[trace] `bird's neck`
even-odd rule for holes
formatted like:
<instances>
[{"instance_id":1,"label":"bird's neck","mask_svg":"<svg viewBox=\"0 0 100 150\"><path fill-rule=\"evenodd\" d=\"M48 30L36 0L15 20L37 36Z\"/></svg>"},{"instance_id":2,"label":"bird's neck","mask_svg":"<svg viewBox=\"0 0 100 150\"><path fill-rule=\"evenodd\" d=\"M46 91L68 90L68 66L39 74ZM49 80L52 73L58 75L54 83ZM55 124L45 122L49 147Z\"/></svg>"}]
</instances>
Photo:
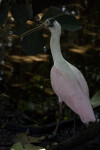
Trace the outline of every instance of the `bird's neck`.
<instances>
[{"instance_id":1,"label":"bird's neck","mask_svg":"<svg viewBox=\"0 0 100 150\"><path fill-rule=\"evenodd\" d=\"M55 34L51 34L50 45L52 55L54 63L54 64L58 63L64 59L61 52L60 41L60 37L59 33L58 36L55 32Z\"/></svg>"}]
</instances>

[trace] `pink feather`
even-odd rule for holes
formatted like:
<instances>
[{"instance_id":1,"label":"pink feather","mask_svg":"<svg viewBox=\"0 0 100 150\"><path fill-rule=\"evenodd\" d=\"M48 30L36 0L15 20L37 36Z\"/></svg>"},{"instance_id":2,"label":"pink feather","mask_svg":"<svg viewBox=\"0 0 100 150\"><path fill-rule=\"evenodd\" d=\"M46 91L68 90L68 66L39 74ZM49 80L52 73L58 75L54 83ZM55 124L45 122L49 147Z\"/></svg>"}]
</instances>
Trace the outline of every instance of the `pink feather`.
<instances>
[{"instance_id":1,"label":"pink feather","mask_svg":"<svg viewBox=\"0 0 100 150\"><path fill-rule=\"evenodd\" d=\"M73 72L74 74L74 78L68 73L66 71L66 76L64 73L64 75L54 66L52 67L51 72L51 81L52 87L54 91L61 100L65 102L65 104L69 106L75 113L79 115L83 123L87 123L88 124L89 122L93 122L95 121L95 117L93 111L89 98L89 96L88 87L86 82L83 76L79 70L75 67L70 64L70 67L75 69L74 70Z\"/></svg>"}]
</instances>

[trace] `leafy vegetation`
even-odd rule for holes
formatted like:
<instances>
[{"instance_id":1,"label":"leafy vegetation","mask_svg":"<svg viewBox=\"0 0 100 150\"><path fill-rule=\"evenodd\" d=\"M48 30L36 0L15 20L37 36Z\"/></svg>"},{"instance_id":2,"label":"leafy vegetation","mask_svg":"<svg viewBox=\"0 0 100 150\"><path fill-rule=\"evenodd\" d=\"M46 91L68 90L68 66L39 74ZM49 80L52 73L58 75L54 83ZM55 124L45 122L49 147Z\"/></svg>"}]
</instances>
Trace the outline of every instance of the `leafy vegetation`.
<instances>
[{"instance_id":1,"label":"leafy vegetation","mask_svg":"<svg viewBox=\"0 0 100 150\"><path fill-rule=\"evenodd\" d=\"M39 146L35 146L31 144L28 144L24 145L24 148L23 145L21 143L17 143L13 145L10 150L46 150L44 148Z\"/></svg>"},{"instance_id":2,"label":"leafy vegetation","mask_svg":"<svg viewBox=\"0 0 100 150\"><path fill-rule=\"evenodd\" d=\"M95 93L91 100L91 105L92 103L93 108L99 107L100 105L100 91L99 91Z\"/></svg>"},{"instance_id":3,"label":"leafy vegetation","mask_svg":"<svg viewBox=\"0 0 100 150\"><path fill-rule=\"evenodd\" d=\"M100 117L99 113L100 101L100 35L100 27L99 18L100 14L99 7L100 2L96 0L97 1L78 1L76 2L72 0L66 4L61 1L60 6L56 5L54 6L50 5L46 7L39 12L38 16L34 16L36 15L35 9L32 10L32 7L30 1L9 0L2 0L0 3L0 114L1 118L0 123L0 138L7 136L9 137L8 142L10 139L10 135L13 139L14 136L12 131L10 134L10 131L5 129L6 126L11 123L17 125L17 124L37 126L37 127L54 122L58 117L58 100L51 87L50 80L50 69L53 64L49 46L50 33L45 29L35 32L27 36L22 39L19 38L21 34L40 25L39 21L42 22L49 17L53 17L58 20L62 27L61 45L62 51L64 58L81 70L85 77L89 86L90 96L92 105L96 114ZM29 141L29 137L25 132L23 136L16 135L15 144L11 149L19 150L30 149L40 149L40 147L34 145ZM73 134L73 128L68 128L68 130L64 128L61 130L60 137L58 133L59 139L54 141L59 143L65 139L71 137ZM73 117L73 113L63 104L63 119L67 120ZM34 144L39 145L36 141L42 141L35 138L31 137L36 143ZM79 127L78 125L78 130L82 130L80 132L84 130L83 126ZM23 138L26 142L23 147ZM33 4L36 1L32 1ZM53 142L51 140L50 144ZM58 0L56 3L58 4Z\"/></svg>"},{"instance_id":4,"label":"leafy vegetation","mask_svg":"<svg viewBox=\"0 0 100 150\"><path fill-rule=\"evenodd\" d=\"M79 30L80 29L80 25L78 21L74 16L68 15L62 12L62 10L58 8L54 7L50 7L43 16L42 15L41 21L44 21L48 18L52 18L53 17L54 18L61 24L62 30L75 31Z\"/></svg>"},{"instance_id":5,"label":"leafy vegetation","mask_svg":"<svg viewBox=\"0 0 100 150\"><path fill-rule=\"evenodd\" d=\"M75 31L80 29L80 26L78 21L74 16L68 15L63 13L61 9L54 7L50 7L44 14L42 17L43 18L39 21L45 21L47 18L52 17L53 17L59 21L62 26L62 30L63 29L71 31ZM26 22L33 17L30 15L31 8L27 8L26 6L23 6L15 2L12 2L11 5L10 9L12 16L15 20L17 24L15 28L15 34L19 35L28 30ZM45 44L44 43L43 36L41 32L42 31L38 31L31 34L26 37L25 36L21 43L24 51L27 55L34 55L39 53L43 53L43 48ZM4 11L3 13L1 12L1 20L2 20L1 24L2 26L3 22L4 24L7 17L8 12L8 8L9 4L5 1L3 1L0 6L2 12L2 10ZM37 23L36 26L38 25Z\"/></svg>"}]
</instances>

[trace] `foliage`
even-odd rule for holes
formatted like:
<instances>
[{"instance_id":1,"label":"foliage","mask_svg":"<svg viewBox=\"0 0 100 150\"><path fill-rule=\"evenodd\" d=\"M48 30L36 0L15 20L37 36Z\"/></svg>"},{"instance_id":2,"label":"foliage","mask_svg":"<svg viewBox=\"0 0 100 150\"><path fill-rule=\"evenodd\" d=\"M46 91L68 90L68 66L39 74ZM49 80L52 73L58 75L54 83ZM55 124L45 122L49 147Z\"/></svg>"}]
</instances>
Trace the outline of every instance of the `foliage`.
<instances>
[{"instance_id":1,"label":"foliage","mask_svg":"<svg viewBox=\"0 0 100 150\"><path fill-rule=\"evenodd\" d=\"M16 22L21 24L25 24L26 22L30 17L29 13L29 9L28 9L25 7L15 2L13 3L12 3L11 7L11 11L12 15Z\"/></svg>"},{"instance_id":2,"label":"foliage","mask_svg":"<svg viewBox=\"0 0 100 150\"><path fill-rule=\"evenodd\" d=\"M52 18L54 18L61 24L62 28L62 30L75 31L79 30L80 29L80 25L77 19L73 16L65 14L61 11L61 9L55 7L52 7L48 8L48 9L42 17L40 21L43 22L48 18L54 17ZM40 32L41 31L39 31L31 33L31 35L29 35L26 37L24 37L23 41L22 39L23 44L22 45L26 53L27 54L31 54L31 55L33 54L34 56L35 52L33 50L34 48L37 49L36 53L38 53L38 49L39 50L43 49L44 44L42 38L43 40L43 37L41 33ZM27 50L31 49L30 50L30 51ZM38 34L40 33L40 35ZM26 40L24 39L26 38Z\"/></svg>"},{"instance_id":3,"label":"foliage","mask_svg":"<svg viewBox=\"0 0 100 150\"><path fill-rule=\"evenodd\" d=\"M0 0L0 4L2 1L3 0Z\"/></svg>"},{"instance_id":4,"label":"foliage","mask_svg":"<svg viewBox=\"0 0 100 150\"><path fill-rule=\"evenodd\" d=\"M44 149L43 147L32 145L34 144L29 144L32 143L40 143L44 138L45 140L45 136L37 137L33 137L29 136L25 133L24 132L22 133L17 134L14 140L15 144L11 147L11 150L37 150Z\"/></svg>"},{"instance_id":5,"label":"foliage","mask_svg":"<svg viewBox=\"0 0 100 150\"><path fill-rule=\"evenodd\" d=\"M36 32L35 32L23 38L23 40L21 42L23 49L24 47L24 52L28 55L34 55L39 53L43 53L44 42L44 38L43 37L42 32L38 31Z\"/></svg>"},{"instance_id":6,"label":"foliage","mask_svg":"<svg viewBox=\"0 0 100 150\"><path fill-rule=\"evenodd\" d=\"M52 7L49 8L43 16L41 20L42 21L44 21L48 18L52 18L52 17L56 19L61 25L63 30L74 31L76 31L80 29L80 25L78 21L74 16L68 15L62 12L61 9L57 8L52 6Z\"/></svg>"},{"instance_id":7,"label":"foliage","mask_svg":"<svg viewBox=\"0 0 100 150\"><path fill-rule=\"evenodd\" d=\"M45 140L45 136L37 137L33 137L29 136L25 133L24 132L22 133L17 134L14 140L16 143L19 142L20 142L24 145L25 144L36 143L40 143L44 138Z\"/></svg>"},{"instance_id":8,"label":"foliage","mask_svg":"<svg viewBox=\"0 0 100 150\"><path fill-rule=\"evenodd\" d=\"M77 19L73 16L69 15L62 15L58 17L57 16L57 21L61 24L62 28L62 29L70 31L76 31L80 29L81 29L81 27L78 21L79 20L75 20Z\"/></svg>"},{"instance_id":9,"label":"foliage","mask_svg":"<svg viewBox=\"0 0 100 150\"><path fill-rule=\"evenodd\" d=\"M13 145L10 150L24 150L23 145L21 143L17 143Z\"/></svg>"},{"instance_id":10,"label":"foliage","mask_svg":"<svg viewBox=\"0 0 100 150\"><path fill-rule=\"evenodd\" d=\"M58 8L52 6L45 12L46 13L42 16L41 21L44 21L48 18L52 18L53 17L54 18L63 14L62 10Z\"/></svg>"},{"instance_id":11,"label":"foliage","mask_svg":"<svg viewBox=\"0 0 100 150\"><path fill-rule=\"evenodd\" d=\"M23 55L21 48L18 48L19 44L15 41L14 45L11 50L13 55L17 55L21 61L17 61L15 57L13 62L9 54L9 47L5 43L6 47L7 56L9 55L9 60L6 56L6 61L4 66L0 66L4 73L3 75L0 74L4 80L3 81L3 86L6 82L6 89L4 85L4 96L10 97L10 99L6 99L5 104L9 101L13 102L15 106L12 111L11 103L7 106L1 104L5 100L0 98L1 100L0 105L0 111L3 117L4 121L1 120L1 126L3 126L7 123L4 122L10 123L14 122L16 124L21 123L26 124L30 124L35 125L35 120L37 125L48 124L55 121L58 116L58 100L56 95L44 94L46 90L51 87L49 82L49 73L52 63L52 59L49 55L48 61L44 63L32 60L30 63L20 56ZM75 1L72 5L70 0L70 5L66 5L66 9L70 14L73 9L76 17L78 12L80 16L79 16L83 29L76 33L72 32L64 32L67 34L62 34L61 41L62 52L65 59L66 59L71 63L81 70L86 79L89 86L90 96L92 96L100 87L100 58L99 60L100 54L100 22L99 24L97 13L100 12L95 5L95 10L91 7L87 7L87 4L84 6L81 4L86 2L84 1L78 5L74 7L74 4L78 4ZM44 14L43 17L47 16L48 17L55 17L59 22L59 17L62 24L63 29L69 31L77 29L77 21L74 16L75 15L67 15L59 9L54 7L50 7ZM22 42L24 51L27 55L33 55L42 52L43 45L39 50L37 47L40 39L44 40L40 31L39 32L35 32L28 36L24 38ZM9 21L10 25L15 25L14 35L15 34L19 36L23 33L27 31L31 28L34 28L38 26L37 21L35 25L29 26L27 24L27 20L31 19L24 16L22 17L23 23L21 20L22 15L18 14L18 12L15 7L12 12L15 17L16 22ZM3 28L7 20L8 7L10 11L12 7L12 3L9 4L7 0L2 0L0 4L0 30L4 29ZM94 108L100 106L99 94L97 97L92 98L92 104ZM20 150L20 148L26 150L19 139L15 141L16 149ZM24 115L28 109L27 118L23 119L22 114L18 113L18 115L16 115L17 110L20 111L25 110ZM64 109L63 114L64 112L64 119L68 119L68 114L69 114L68 110L65 105L63 105ZM8 80L8 67L13 65L13 70ZM44 39L49 41L48 31L43 29L43 33L48 37ZM28 12L27 10L27 6L18 4L18 6ZM12 118L7 120L5 116L9 115L10 113ZM50 16L48 16L47 12L52 9ZM47 49L45 54L50 54L49 49ZM34 45L34 39L37 40L37 44ZM82 48L87 50L82 54ZM39 79L40 73L43 77L43 79ZM86 11L86 7L89 13L83 13ZM19 86L13 86L16 82ZM11 3L16 0L9 0ZM31 42L27 44L27 39ZM51 15L53 11L56 14ZM26 83L21 86L20 85L24 82ZM0 132L3 133L3 127ZM65 136L65 129L63 134ZM27 144L29 147L29 140ZM91 3L95 4L95 1ZM63 15L63 21L61 19ZM67 23L67 17L69 18ZM9 65L8 62L12 62ZM30 80L34 80L31 83ZM5 93L7 87L7 93ZM69 115L69 118L73 116ZM30 16L29 14L25 16ZM63 141L64 138L61 137ZM75 22L72 20L76 20ZM12 117L13 115L16 117ZM82 129L79 127L81 131ZM11 137L7 135L7 133L6 136ZM20 11L21 14L21 8ZM90 19L95 18L96 19Z\"/></svg>"},{"instance_id":12,"label":"foliage","mask_svg":"<svg viewBox=\"0 0 100 150\"><path fill-rule=\"evenodd\" d=\"M93 108L95 108L99 106L100 106L100 91L99 91L95 93L91 100L91 105L92 103Z\"/></svg>"},{"instance_id":13,"label":"foliage","mask_svg":"<svg viewBox=\"0 0 100 150\"><path fill-rule=\"evenodd\" d=\"M27 2L23 5L20 4L13 0L11 3L9 3L5 1L1 2L0 7L0 26L1 26L5 23L7 16L9 7L12 15L12 16L16 22L16 27L15 25L14 33L19 36L20 35L25 32L29 30L29 27L27 25L27 21L31 19L32 17L32 7L30 5L29 1L25 1ZM50 6L46 12L45 12L40 21L42 22L46 20L47 18L54 17L61 25L63 30L74 31L76 31L80 29L80 25L78 21L74 16L68 15L62 12L62 10L56 7ZM34 55L39 53L43 53L43 48L45 44L44 41L43 35L41 31L37 31L25 37L21 40L21 45L23 48L25 54L30 55ZM38 25L37 21L33 27L34 28L38 26ZM33 11L34 13L34 10Z\"/></svg>"},{"instance_id":14,"label":"foliage","mask_svg":"<svg viewBox=\"0 0 100 150\"><path fill-rule=\"evenodd\" d=\"M5 22L7 18L8 10L8 3L6 1L4 2L5 1L1 2L0 7L0 26L2 26Z\"/></svg>"},{"instance_id":15,"label":"foliage","mask_svg":"<svg viewBox=\"0 0 100 150\"><path fill-rule=\"evenodd\" d=\"M10 3L8 3L8 2L3 0L0 5L0 25L1 27L3 23L5 23L7 16L9 7L11 12L11 13L17 23L24 24L25 24L28 19L32 18L32 16L30 14L31 7L29 8L27 8L17 3L12 1L11 6L10 8Z\"/></svg>"},{"instance_id":16,"label":"foliage","mask_svg":"<svg viewBox=\"0 0 100 150\"><path fill-rule=\"evenodd\" d=\"M21 143L17 143L13 145L10 150L45 150L43 147L37 146L30 144L25 144L23 148L23 145Z\"/></svg>"}]
</instances>

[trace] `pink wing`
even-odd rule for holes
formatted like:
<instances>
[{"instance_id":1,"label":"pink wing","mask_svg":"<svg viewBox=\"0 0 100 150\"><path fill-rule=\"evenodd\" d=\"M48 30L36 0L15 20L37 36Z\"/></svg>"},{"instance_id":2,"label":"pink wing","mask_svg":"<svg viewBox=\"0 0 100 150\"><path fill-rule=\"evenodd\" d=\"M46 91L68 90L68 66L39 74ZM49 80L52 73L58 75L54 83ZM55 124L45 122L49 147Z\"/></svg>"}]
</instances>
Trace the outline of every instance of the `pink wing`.
<instances>
[{"instance_id":1,"label":"pink wing","mask_svg":"<svg viewBox=\"0 0 100 150\"><path fill-rule=\"evenodd\" d=\"M85 94L87 94L85 95L89 97L89 91L87 83L85 79L84 78L84 77L80 71L74 66L70 64L69 65L72 70L74 74L78 84L79 84L81 88L84 93Z\"/></svg>"},{"instance_id":2,"label":"pink wing","mask_svg":"<svg viewBox=\"0 0 100 150\"><path fill-rule=\"evenodd\" d=\"M80 81L79 83L78 77L77 80L75 76L74 80L71 75L70 73L70 75L66 73L66 76L63 75L58 69L53 66L51 70L51 81L52 87L54 91L60 99L64 101L66 105L68 105L75 113L79 115L82 121L82 122L87 123L93 121L95 121L95 118L92 107L91 108L91 104L88 96L84 93L82 89L79 85ZM81 84L80 84L81 86L83 85Z\"/></svg>"}]
</instances>

